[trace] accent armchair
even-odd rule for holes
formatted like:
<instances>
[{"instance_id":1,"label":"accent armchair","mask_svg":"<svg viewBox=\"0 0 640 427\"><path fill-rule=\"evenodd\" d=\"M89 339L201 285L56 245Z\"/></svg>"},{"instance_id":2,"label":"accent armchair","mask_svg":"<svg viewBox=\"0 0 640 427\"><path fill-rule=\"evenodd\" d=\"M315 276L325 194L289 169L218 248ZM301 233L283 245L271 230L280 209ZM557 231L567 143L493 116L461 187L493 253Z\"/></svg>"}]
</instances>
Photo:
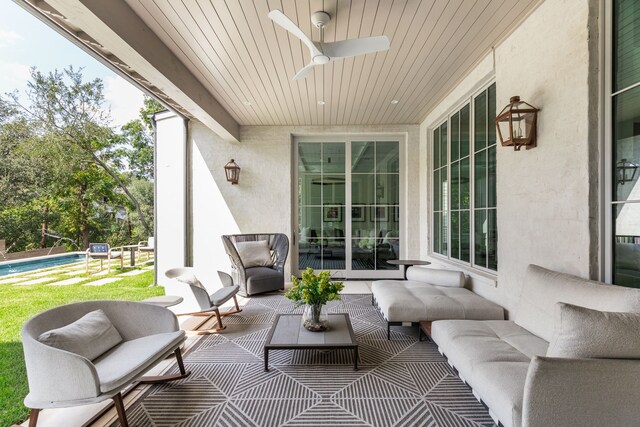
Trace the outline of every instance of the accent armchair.
<instances>
[{"instance_id":1,"label":"accent armchair","mask_svg":"<svg viewBox=\"0 0 640 427\"><path fill-rule=\"evenodd\" d=\"M190 266L170 269L165 272L165 276L170 279L174 279L189 286L201 311L177 314L180 316L203 316L206 318L192 329L193 334L203 335L220 332L226 328L222 323L222 317L241 312L236 296L239 290L238 286L234 285L232 277L226 273L218 271L223 287L210 295L207 290L193 273L194 269ZM235 306L235 310L230 310L220 314L219 307L228 301L233 298ZM198 329L215 315L217 322L217 327L205 330Z\"/></svg>"},{"instance_id":2,"label":"accent armchair","mask_svg":"<svg viewBox=\"0 0 640 427\"><path fill-rule=\"evenodd\" d=\"M104 260L108 260L108 272L111 273L111 261L114 259L120 259L120 268L123 268L124 258L124 251L122 247L111 248L108 243L90 243L88 248L85 252L85 258L86 272L89 273L89 258L94 259L100 259L100 271L103 271L103 264Z\"/></svg>"},{"instance_id":3,"label":"accent armchair","mask_svg":"<svg viewBox=\"0 0 640 427\"><path fill-rule=\"evenodd\" d=\"M149 304L125 301L88 301L60 306L41 313L28 320L22 330L22 337L29 388L24 404L31 409L29 427L35 427L41 409L77 406L113 399L122 427L128 426L121 392L133 383L157 383L185 378L191 373L185 371L179 346L185 341L185 332L180 329L175 315L167 309ZM154 377L139 377L172 353L175 354L180 373Z\"/></svg>"},{"instance_id":4,"label":"accent armchair","mask_svg":"<svg viewBox=\"0 0 640 427\"><path fill-rule=\"evenodd\" d=\"M141 253L146 253L147 255L147 261L149 258L149 254L155 253L154 252L154 241L155 241L153 236L149 236L148 240L146 241L142 241L138 242L138 249L139 257L143 254Z\"/></svg>"},{"instance_id":5,"label":"accent armchair","mask_svg":"<svg viewBox=\"0 0 640 427\"><path fill-rule=\"evenodd\" d=\"M289 249L289 239L285 234L277 233L269 234L247 234L223 235L222 240L232 265L232 275L234 283L239 285L239 294L244 297L262 293L284 289L284 268Z\"/></svg>"}]
</instances>

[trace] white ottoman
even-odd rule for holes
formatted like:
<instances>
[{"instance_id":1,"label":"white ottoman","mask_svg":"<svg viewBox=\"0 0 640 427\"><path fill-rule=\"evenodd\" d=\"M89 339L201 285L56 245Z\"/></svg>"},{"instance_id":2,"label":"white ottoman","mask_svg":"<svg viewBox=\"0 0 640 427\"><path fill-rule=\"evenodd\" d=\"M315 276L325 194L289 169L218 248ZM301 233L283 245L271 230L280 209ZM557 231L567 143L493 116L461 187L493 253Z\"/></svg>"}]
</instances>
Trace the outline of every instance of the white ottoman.
<instances>
[{"instance_id":1,"label":"white ottoman","mask_svg":"<svg viewBox=\"0 0 640 427\"><path fill-rule=\"evenodd\" d=\"M379 280L372 283L373 302L377 307L387 322L387 335L390 340L390 327L401 325L406 322L416 324L421 321L429 321L455 319L486 320L504 320L504 308L464 288L464 276L462 272L412 267L407 270L407 280Z\"/></svg>"}]
</instances>

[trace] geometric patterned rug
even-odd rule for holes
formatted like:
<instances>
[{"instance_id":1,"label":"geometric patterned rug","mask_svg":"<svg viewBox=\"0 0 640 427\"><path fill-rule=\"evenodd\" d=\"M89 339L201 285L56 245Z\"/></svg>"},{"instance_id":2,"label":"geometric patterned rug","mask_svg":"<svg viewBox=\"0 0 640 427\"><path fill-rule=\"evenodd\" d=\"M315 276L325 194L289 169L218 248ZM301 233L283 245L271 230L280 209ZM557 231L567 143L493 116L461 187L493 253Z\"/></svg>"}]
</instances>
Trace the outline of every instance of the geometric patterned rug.
<instances>
[{"instance_id":1,"label":"geometric patterned rug","mask_svg":"<svg viewBox=\"0 0 640 427\"><path fill-rule=\"evenodd\" d=\"M239 314L228 316L223 320L227 327L223 334L203 336L184 359L187 369L192 371L191 376L181 381L152 386L143 397L126 410L130 425L139 427L186 426L494 426L493 422L484 406L475 399L470 390L456 375L432 342L418 342L416 328L402 327L392 328L392 341L386 339L386 326L377 310L371 305L371 295L342 295L342 301L330 302L328 312L348 312L359 344L359 371L353 371L352 351L279 350L270 352L270 371L265 373L263 363L263 345L276 313L298 313L290 301L279 294L251 297Z\"/></svg>"}]
</instances>

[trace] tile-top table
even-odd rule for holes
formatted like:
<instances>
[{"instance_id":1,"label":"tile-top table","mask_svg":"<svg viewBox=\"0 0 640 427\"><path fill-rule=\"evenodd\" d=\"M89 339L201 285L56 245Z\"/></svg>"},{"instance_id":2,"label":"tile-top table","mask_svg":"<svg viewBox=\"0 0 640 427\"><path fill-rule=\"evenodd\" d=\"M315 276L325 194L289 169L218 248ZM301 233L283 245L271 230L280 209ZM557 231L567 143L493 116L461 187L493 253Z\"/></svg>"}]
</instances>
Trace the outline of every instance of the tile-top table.
<instances>
[{"instance_id":1,"label":"tile-top table","mask_svg":"<svg viewBox=\"0 0 640 427\"><path fill-rule=\"evenodd\" d=\"M331 350L344 349L352 349L354 358L354 370L358 370L358 344L347 312L338 314L328 314L329 330L322 332L312 332L305 329L302 324L302 314L277 314L264 345L264 363L265 371L268 371L268 358L270 350L299 349Z\"/></svg>"}]
</instances>

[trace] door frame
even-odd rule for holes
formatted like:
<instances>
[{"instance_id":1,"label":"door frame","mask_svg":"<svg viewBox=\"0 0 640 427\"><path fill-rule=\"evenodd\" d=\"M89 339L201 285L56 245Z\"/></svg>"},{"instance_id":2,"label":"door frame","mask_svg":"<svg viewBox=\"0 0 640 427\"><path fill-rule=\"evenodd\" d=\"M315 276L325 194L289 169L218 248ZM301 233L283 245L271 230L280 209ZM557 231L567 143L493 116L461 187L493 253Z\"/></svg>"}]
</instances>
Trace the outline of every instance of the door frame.
<instances>
[{"instance_id":1,"label":"door frame","mask_svg":"<svg viewBox=\"0 0 640 427\"><path fill-rule=\"evenodd\" d=\"M400 244L398 258L402 259L405 255L407 250L406 213L407 202L406 191L407 187L406 176L407 161L406 156L407 133L358 133L354 134L344 133L327 133L292 135L292 177L291 196L292 204L291 208L292 228L291 268L292 274L299 277L302 273L299 269L299 193L298 182L299 178L298 169L298 143L316 142L345 143L345 207L344 211L345 225L345 270L332 270L332 277L348 279L364 279L403 278L403 269L393 270L351 270L350 265L352 256L351 187L351 143L361 141L399 141L399 218L398 227Z\"/></svg>"}]
</instances>

